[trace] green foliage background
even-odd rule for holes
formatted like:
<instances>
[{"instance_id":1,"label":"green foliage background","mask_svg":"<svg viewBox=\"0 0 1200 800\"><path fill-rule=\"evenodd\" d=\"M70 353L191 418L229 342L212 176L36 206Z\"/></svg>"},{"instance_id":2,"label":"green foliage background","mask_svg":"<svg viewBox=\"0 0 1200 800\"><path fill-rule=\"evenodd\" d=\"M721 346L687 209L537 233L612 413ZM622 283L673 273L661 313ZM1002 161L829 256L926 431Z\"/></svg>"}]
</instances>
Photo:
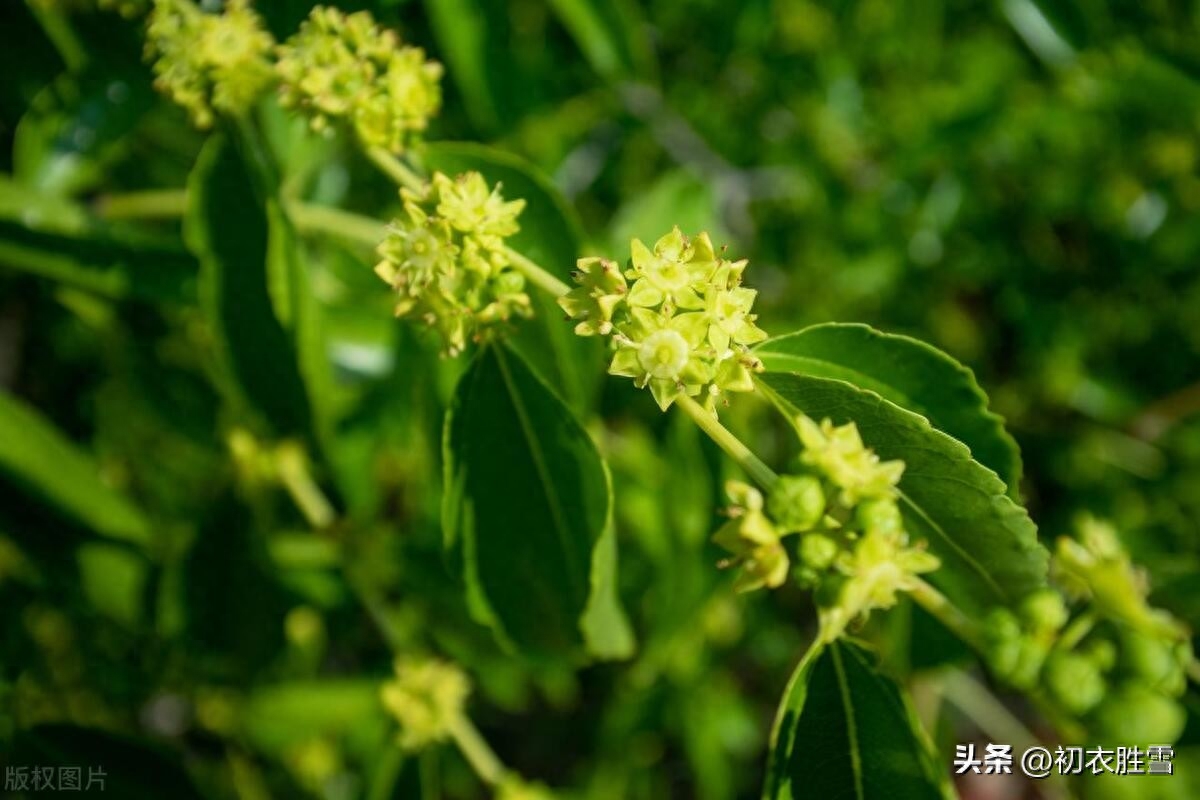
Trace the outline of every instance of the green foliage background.
<instances>
[{"instance_id":1,"label":"green foliage background","mask_svg":"<svg viewBox=\"0 0 1200 800\"><path fill-rule=\"evenodd\" d=\"M432 650L463 663L477 686L471 715L510 767L586 798L757 797L774 708L814 626L809 600L797 589L739 599L709 542L723 469L717 452L695 429L622 382L603 381L599 350L531 324L514 342L576 410L600 409L593 436L612 468L622 598L637 644L631 660L582 667L572 660L513 658L473 619L441 546L441 417L463 363L439 359L427 339L395 321L367 252L348 242L300 242L253 181L276 181L310 200L382 216L396 207L394 188L339 139L318 140L268 101L259 112L281 174L248 177L253 155L209 140L152 89L137 22L80 3L33 1L0 6L0 576L0 752L29 765L55 751L133 778L117 795L173 796L476 797L481 790L451 750L401 760L376 695L394 646ZM593 2L586 0L358 2L447 65L446 102L429 139L486 143L535 165L567 202L514 166L505 193L529 199L520 246L565 274L576 251L624 257L631 235L651 240L677 223L749 257L762 326L777 334L823 320L856 321L930 341L970 366L1023 450L1022 495L1048 544L1084 509L1113 520L1152 579L1154 601L1200 628L1200 7L1187 3L1009 2ZM263 446L301 441L344 522L316 538L289 500L228 447L234 429ZM926 616L903 607L869 626L891 671L918 681L966 653ZM95 212L110 193L184 186L198 161L213 168L184 221L104 222ZM762 402L742 397L727 416L758 452L782 461L790 445ZM433 145L425 158L451 172L497 158L466 145ZM291 34L310 6L291 0L259 4L277 38ZM949 714L934 732L939 755L978 734L968 721ZM1195 689L1181 753L1194 755L1200 740ZM234 268L213 269L220 261L265 263L266 284ZM548 336L574 350L543 351Z\"/></svg>"}]
</instances>

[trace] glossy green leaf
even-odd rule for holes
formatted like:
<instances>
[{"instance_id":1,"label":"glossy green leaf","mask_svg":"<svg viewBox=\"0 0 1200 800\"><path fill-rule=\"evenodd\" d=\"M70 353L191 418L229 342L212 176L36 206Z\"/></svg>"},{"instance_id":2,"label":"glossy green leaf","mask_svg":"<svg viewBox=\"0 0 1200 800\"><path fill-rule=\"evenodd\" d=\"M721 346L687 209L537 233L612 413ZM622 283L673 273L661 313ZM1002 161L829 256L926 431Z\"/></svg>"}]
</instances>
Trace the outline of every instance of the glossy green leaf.
<instances>
[{"instance_id":1,"label":"glossy green leaf","mask_svg":"<svg viewBox=\"0 0 1200 800\"><path fill-rule=\"evenodd\" d=\"M201 264L201 302L212 329L228 395L247 412L256 412L271 430L281 434L307 433L310 417L308 393L298 365L293 340L279 319L269 286L270 230L262 182L250 171L257 168L225 137L218 134L205 146L189 182L185 237Z\"/></svg>"},{"instance_id":2,"label":"glossy green leaf","mask_svg":"<svg viewBox=\"0 0 1200 800\"><path fill-rule=\"evenodd\" d=\"M906 410L873 392L836 379L769 371L759 375L760 386L785 415L804 413L817 421L828 417L838 424L855 421L864 442L885 459L902 459L907 466L900 484L902 510L912 535L928 540L931 551L941 557L942 565L929 579L961 606L981 612L997 604L1010 604L1046 582L1048 553L1037 541L1037 529L1025 510L1005 493L1005 486L994 473L974 460L965 445L932 427L924 417Z\"/></svg>"},{"instance_id":3,"label":"glossy green leaf","mask_svg":"<svg viewBox=\"0 0 1200 800\"><path fill-rule=\"evenodd\" d=\"M558 398L517 354L500 346L485 346L461 380L446 420L443 523L447 544L461 551L466 587L473 614L491 628L501 642L533 656L575 657L585 650L604 658L628 654L633 644L615 593L615 542L611 520L611 488L608 470L588 435Z\"/></svg>"},{"instance_id":4,"label":"glossy green leaf","mask_svg":"<svg viewBox=\"0 0 1200 800\"><path fill-rule=\"evenodd\" d=\"M844 642L835 642L822 648L814 647L799 664L788 685L776 717L763 796L764 800L818 797L833 800L938 800L948 795L918 723L900 686L876 670L873 657L861 647Z\"/></svg>"},{"instance_id":5,"label":"glossy green leaf","mask_svg":"<svg viewBox=\"0 0 1200 800\"><path fill-rule=\"evenodd\" d=\"M873 392L903 408L926 417L934 427L967 445L976 461L996 472L1015 498L1022 470L1018 445L1004 428L1002 418L988 410L987 396L977 384L971 371L938 349L910 337L883 333L865 325L831 323L818 325L763 342L754 350L768 370L839 379Z\"/></svg>"},{"instance_id":6,"label":"glossy green leaf","mask_svg":"<svg viewBox=\"0 0 1200 800\"><path fill-rule=\"evenodd\" d=\"M142 543L148 541L150 534L148 523L139 510L123 495L102 482L98 467L92 459L68 440L37 412L8 393L0 393L0 479L13 485L20 491L35 498L65 517L106 537Z\"/></svg>"},{"instance_id":7,"label":"glossy green leaf","mask_svg":"<svg viewBox=\"0 0 1200 800\"><path fill-rule=\"evenodd\" d=\"M574 214L551 183L530 164L508 153L483 146L465 143L440 143L429 146L424 153L428 167L453 176L472 169L481 172L490 183L500 183L506 199L524 198L526 206L519 218L521 230L508 240L510 245L568 284L581 248L582 233ZM599 342L575 336L572 325L565 321L563 312L545 292L530 285L527 290L533 300L535 315L533 319L519 322L509 341L576 409L585 408L603 373L595 367L603 361Z\"/></svg>"}]
</instances>

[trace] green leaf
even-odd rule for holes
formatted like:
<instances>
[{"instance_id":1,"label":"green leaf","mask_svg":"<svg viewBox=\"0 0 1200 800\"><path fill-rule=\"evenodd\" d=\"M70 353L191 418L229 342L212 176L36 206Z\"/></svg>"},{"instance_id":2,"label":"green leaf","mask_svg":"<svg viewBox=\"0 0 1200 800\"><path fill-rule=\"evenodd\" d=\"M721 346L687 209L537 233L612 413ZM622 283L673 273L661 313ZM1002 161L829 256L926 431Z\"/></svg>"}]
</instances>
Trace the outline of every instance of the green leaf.
<instances>
[{"instance_id":1,"label":"green leaf","mask_svg":"<svg viewBox=\"0 0 1200 800\"><path fill-rule=\"evenodd\" d=\"M910 337L883 333L865 325L831 323L818 325L763 342L754 350L768 370L839 379L877 394L902 408L925 416L934 427L965 444L979 463L995 471L1008 487L1010 496L1017 497L1021 472L1020 449L1004 427L1002 418L988 410L987 396L977 384L971 371L938 349Z\"/></svg>"},{"instance_id":2,"label":"green leaf","mask_svg":"<svg viewBox=\"0 0 1200 800\"><path fill-rule=\"evenodd\" d=\"M15 485L17 489L36 498L72 521L106 537L140 543L148 542L150 535L148 523L137 508L124 496L101 481L98 467L91 458L64 437L38 413L7 393L0 393L0 479Z\"/></svg>"},{"instance_id":3,"label":"green leaf","mask_svg":"<svg viewBox=\"0 0 1200 800\"><path fill-rule=\"evenodd\" d=\"M258 688L251 693L239 711L241 733L258 749L276 755L284 755L292 748L321 737L337 738L370 732L371 738L383 736L388 728L388 722L379 698L379 681L364 679L299 681Z\"/></svg>"},{"instance_id":4,"label":"green leaf","mask_svg":"<svg viewBox=\"0 0 1200 800\"><path fill-rule=\"evenodd\" d=\"M294 343L278 318L269 286L268 266L270 230L261 184L250 171L257 168L222 135L213 136L205 147L189 180L185 238L201 264L201 303L209 321L223 372L225 392L246 412L257 412L270 430L282 435L308 432L310 416L308 393L297 363Z\"/></svg>"},{"instance_id":5,"label":"green leaf","mask_svg":"<svg viewBox=\"0 0 1200 800\"><path fill-rule=\"evenodd\" d=\"M610 80L626 79L650 69L651 56L646 37L639 28L645 28L636 6L623 0L550 0L550 6L574 38L592 66L600 76Z\"/></svg>"},{"instance_id":6,"label":"green leaf","mask_svg":"<svg viewBox=\"0 0 1200 800\"><path fill-rule=\"evenodd\" d=\"M586 648L591 654L607 658L628 654L633 643L615 595L615 547L611 519L611 485L607 468L585 430L518 354L498 346L485 346L461 379L446 420L443 523L447 544L461 550L468 600L476 617L491 628L500 642L533 656L575 657Z\"/></svg>"},{"instance_id":7,"label":"green leaf","mask_svg":"<svg viewBox=\"0 0 1200 800\"><path fill-rule=\"evenodd\" d=\"M519 218L521 229L508 240L510 245L569 284L579 252L582 235L579 224L570 208L550 182L533 166L511 154L488 147L466 143L436 143L423 152L427 166L452 176L471 170L479 171L491 183L500 183L506 199L524 198L526 206ZM535 366L541 375L559 390L577 410L585 409L603 374L597 367L603 360L599 342L576 336L557 304L545 293L531 286L528 290L534 305L535 318L520 322L509 340L511 345Z\"/></svg>"},{"instance_id":8,"label":"green leaf","mask_svg":"<svg viewBox=\"0 0 1200 800\"><path fill-rule=\"evenodd\" d=\"M194 259L182 247L161 239L133 233L92 220L82 206L67 199L45 193L0 176L0 267L17 269L115 300L137 300L176 305L187 304L195 300L197 267Z\"/></svg>"},{"instance_id":9,"label":"green leaf","mask_svg":"<svg viewBox=\"0 0 1200 800\"><path fill-rule=\"evenodd\" d=\"M876 671L871 654L859 647L845 642L835 642L825 647L814 647L799 664L788 685L775 720L763 800L787 800L804 797L903 800L939 800L949 794L930 753L928 743L900 687Z\"/></svg>"},{"instance_id":10,"label":"green leaf","mask_svg":"<svg viewBox=\"0 0 1200 800\"><path fill-rule=\"evenodd\" d=\"M1009 605L1046 582L1048 554L1038 542L1036 528L1024 509L1010 498L997 475L973 460L966 446L932 427L924 417L903 409L873 392L836 379L769 371L759 375L759 384L785 415L803 413L816 420L829 418L838 424L855 421L864 442L885 459L902 459L907 466L900 484L901 507L911 534L927 540L931 550L941 558L942 565L930 579L960 606L980 613L997 604Z\"/></svg>"}]
</instances>

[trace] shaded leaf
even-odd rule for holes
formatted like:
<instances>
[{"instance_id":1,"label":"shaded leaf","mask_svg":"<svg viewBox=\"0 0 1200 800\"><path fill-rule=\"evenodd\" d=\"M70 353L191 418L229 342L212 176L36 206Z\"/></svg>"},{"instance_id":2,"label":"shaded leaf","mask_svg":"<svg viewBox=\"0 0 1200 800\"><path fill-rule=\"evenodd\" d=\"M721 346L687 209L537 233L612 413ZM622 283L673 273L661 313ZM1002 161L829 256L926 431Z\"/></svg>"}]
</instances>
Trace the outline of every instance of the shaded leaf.
<instances>
[{"instance_id":1,"label":"shaded leaf","mask_svg":"<svg viewBox=\"0 0 1200 800\"><path fill-rule=\"evenodd\" d=\"M987 409L987 396L977 384L971 371L938 349L910 337L883 333L865 325L831 323L817 325L764 342L754 349L768 370L839 379L873 392L907 410L925 416L935 428L966 444L975 460L996 472L1008 487L1010 495L1016 497L1021 473L1020 448L1004 428L1002 418Z\"/></svg>"},{"instance_id":2,"label":"shaded leaf","mask_svg":"<svg viewBox=\"0 0 1200 800\"><path fill-rule=\"evenodd\" d=\"M90 457L68 440L37 412L8 393L0 393L0 478L82 526L109 538L145 543L150 536L148 523L139 510L124 496L101 481L98 467Z\"/></svg>"},{"instance_id":3,"label":"shaded leaf","mask_svg":"<svg viewBox=\"0 0 1200 800\"><path fill-rule=\"evenodd\" d=\"M900 686L876 671L871 654L859 647L845 642L835 642L823 647L814 647L799 664L788 685L775 720L763 800L787 800L811 797L863 800L908 800L914 798L934 800L948 796L941 784L925 738Z\"/></svg>"},{"instance_id":4,"label":"shaded leaf","mask_svg":"<svg viewBox=\"0 0 1200 800\"><path fill-rule=\"evenodd\" d=\"M759 384L785 415L803 413L816 420L829 418L838 424L855 421L864 442L885 459L903 459L907 464L900 486L902 511L912 535L927 540L931 551L941 557L942 565L929 579L963 607L980 613L997 604L1010 604L1046 583L1048 552L1038 543L1036 528L1024 509L1008 497L998 476L972 459L967 447L931 426L924 417L903 409L875 393L837 379L767 371L759 376Z\"/></svg>"},{"instance_id":5,"label":"shaded leaf","mask_svg":"<svg viewBox=\"0 0 1200 800\"><path fill-rule=\"evenodd\" d=\"M497 346L484 347L461 380L446 421L443 523L447 544L461 549L468 598L476 618L490 626L500 641L531 655L574 657L587 647L595 655L620 655L628 652L632 643L612 585L615 580L615 544L611 531L611 489L608 471L589 436L564 405L517 354Z\"/></svg>"},{"instance_id":6,"label":"shaded leaf","mask_svg":"<svg viewBox=\"0 0 1200 800\"><path fill-rule=\"evenodd\" d=\"M216 135L205 146L189 181L185 237L201 264L201 302L213 331L227 392L247 410L254 409L276 434L307 433L310 418L308 393L299 369L293 341L277 316L268 284L269 227L266 209L267 202L250 170L255 168L224 136Z\"/></svg>"}]
</instances>

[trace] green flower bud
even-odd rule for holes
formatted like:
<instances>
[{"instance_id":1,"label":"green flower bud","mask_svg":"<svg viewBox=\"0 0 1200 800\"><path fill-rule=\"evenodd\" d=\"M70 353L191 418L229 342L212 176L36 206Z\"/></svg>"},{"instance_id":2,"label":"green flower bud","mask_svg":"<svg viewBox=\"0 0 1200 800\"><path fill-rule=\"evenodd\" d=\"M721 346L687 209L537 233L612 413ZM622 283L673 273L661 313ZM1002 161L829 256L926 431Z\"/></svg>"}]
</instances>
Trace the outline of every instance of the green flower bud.
<instances>
[{"instance_id":1,"label":"green flower bud","mask_svg":"<svg viewBox=\"0 0 1200 800\"><path fill-rule=\"evenodd\" d=\"M517 218L524 206L524 200L504 201L499 186L490 189L480 173L472 172L453 179L436 172L423 193L401 190L405 213L393 221L377 251L382 258L375 272L397 292L396 315L424 321L439 331L446 355L456 355L464 350L468 340L482 337L489 326L532 314L532 304L525 290L525 278L511 267L504 240L518 230Z\"/></svg>"},{"instance_id":2,"label":"green flower bud","mask_svg":"<svg viewBox=\"0 0 1200 800\"><path fill-rule=\"evenodd\" d=\"M778 528L785 533L798 532L809 530L822 520L825 508L824 492L819 481L815 477L804 475L785 475L780 477L767 499L767 507Z\"/></svg>"},{"instance_id":3,"label":"green flower bud","mask_svg":"<svg viewBox=\"0 0 1200 800\"><path fill-rule=\"evenodd\" d=\"M1057 591L1047 588L1030 593L1021 601L1020 610L1022 618L1035 633L1052 634L1058 631L1066 624L1069 614L1064 600Z\"/></svg>"},{"instance_id":4,"label":"green flower bud","mask_svg":"<svg viewBox=\"0 0 1200 800\"><path fill-rule=\"evenodd\" d=\"M416 750L449 737L451 727L462 712L470 687L466 676L454 665L433 659L400 657L395 662L395 677L381 687L381 699L385 707L400 724L399 744L407 750Z\"/></svg>"},{"instance_id":5,"label":"green flower bud","mask_svg":"<svg viewBox=\"0 0 1200 800\"><path fill-rule=\"evenodd\" d=\"M903 461L881 461L873 450L865 447L854 422L836 427L828 418L818 424L805 416L800 416L793 421L805 450L801 455L801 462L813 468L841 490L837 498L846 508L854 508L861 500L890 499L896 497L896 488L904 469Z\"/></svg>"},{"instance_id":6,"label":"green flower bud","mask_svg":"<svg viewBox=\"0 0 1200 800\"><path fill-rule=\"evenodd\" d=\"M314 130L325 130L334 119L350 125L362 143L398 153L406 149L415 136L426 129L429 119L440 110L442 66L426 59L422 49L402 46L394 32L380 28L366 10L347 15L337 9L317 6L293 37L279 47L276 69L281 81L281 102L288 107L300 108L309 115Z\"/></svg>"},{"instance_id":7,"label":"green flower bud","mask_svg":"<svg viewBox=\"0 0 1200 800\"><path fill-rule=\"evenodd\" d=\"M1021 642L1023 635L1020 624L1015 614L1003 607L990 610L984 619L982 627L982 638L988 664L994 674L1006 681L1016 672L1021 658Z\"/></svg>"},{"instance_id":8,"label":"green flower bud","mask_svg":"<svg viewBox=\"0 0 1200 800\"><path fill-rule=\"evenodd\" d=\"M1047 659L1044 667L1043 676L1047 689L1058 703L1071 714L1075 716L1082 716L1096 706L1104 697L1107 687L1101 671L1091 659L1083 655L1067 652L1055 652Z\"/></svg>"},{"instance_id":9,"label":"green flower bud","mask_svg":"<svg viewBox=\"0 0 1200 800\"><path fill-rule=\"evenodd\" d=\"M147 28L147 55L154 58L155 85L188 111L193 123L200 128L210 128L218 111L237 115L248 110L274 79L268 58L274 42L247 0L228 0L221 13L206 13L190 0L154 0Z\"/></svg>"},{"instance_id":10,"label":"green flower bud","mask_svg":"<svg viewBox=\"0 0 1200 800\"><path fill-rule=\"evenodd\" d=\"M1121 639L1120 663L1123 669L1140 680L1148 687L1169 696L1180 696L1186 687L1186 667L1191 655L1189 643L1175 642L1154 637L1135 631L1125 631Z\"/></svg>"},{"instance_id":11,"label":"green flower bud","mask_svg":"<svg viewBox=\"0 0 1200 800\"><path fill-rule=\"evenodd\" d=\"M1117 649L1113 642L1106 639L1095 638L1088 642L1080 648L1080 652L1088 658L1103 672L1111 671L1117 663Z\"/></svg>"},{"instance_id":12,"label":"green flower bud","mask_svg":"<svg viewBox=\"0 0 1200 800\"><path fill-rule=\"evenodd\" d=\"M1135 684L1124 684L1112 693L1095 709L1090 718L1094 730L1100 737L1113 740L1162 744L1174 743L1182 733L1187 719L1187 712L1179 703L1146 687Z\"/></svg>"},{"instance_id":13,"label":"green flower bud","mask_svg":"<svg viewBox=\"0 0 1200 800\"><path fill-rule=\"evenodd\" d=\"M801 537L799 545L799 558L804 565L816 571L823 571L832 566L840 550L838 543L832 537L819 533L810 533Z\"/></svg>"},{"instance_id":14,"label":"green flower bud","mask_svg":"<svg viewBox=\"0 0 1200 800\"><path fill-rule=\"evenodd\" d=\"M899 508L895 501L889 499L862 502L855 510L855 520L860 529L891 535L902 533L903 523Z\"/></svg>"}]
</instances>

